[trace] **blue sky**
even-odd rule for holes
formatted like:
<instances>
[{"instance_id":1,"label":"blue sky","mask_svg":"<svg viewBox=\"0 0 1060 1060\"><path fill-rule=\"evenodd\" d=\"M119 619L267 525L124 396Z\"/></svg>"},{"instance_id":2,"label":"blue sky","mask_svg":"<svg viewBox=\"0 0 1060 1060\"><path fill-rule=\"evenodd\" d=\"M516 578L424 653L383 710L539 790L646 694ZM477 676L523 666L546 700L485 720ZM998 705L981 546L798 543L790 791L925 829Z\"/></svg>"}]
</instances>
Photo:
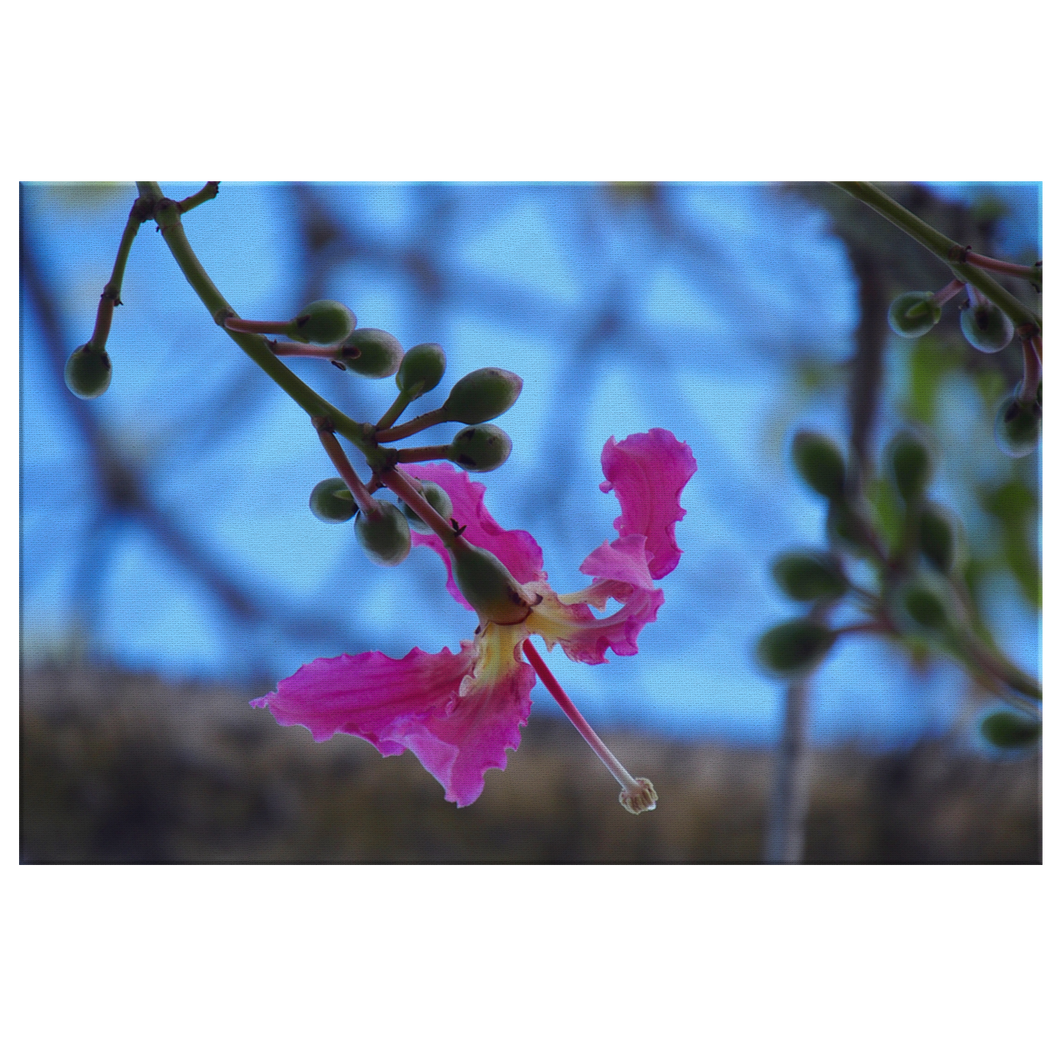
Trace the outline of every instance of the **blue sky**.
<instances>
[{"instance_id":1,"label":"blue sky","mask_svg":"<svg viewBox=\"0 0 1060 1060\"><path fill-rule=\"evenodd\" d=\"M664 426L691 445L700 469L683 496L688 514L676 533L685 558L663 585L667 598L656 624L643 631L640 655L589 668L552 655L555 672L592 722L769 744L778 732L782 689L756 667L752 644L763 628L794 613L768 578L769 561L781 548L822 543L823 510L787 470L785 443L797 426L844 434L843 409L802 395L793 381L799 362L837 363L851 353L857 293L844 250L821 212L765 186L712 184L671 188L668 211L683 239L663 239L643 206L620 206L589 185L326 186L318 190L355 242L352 259L332 269L318 295L346 301L363 325L391 330L405 346L437 340L450 359L443 389L474 367L497 364L525 377L522 399L499 422L516 443L509 464L484 478L491 511L504 526L528 528L542 545L552 584L562 592L584 586L578 564L611 533L616 502L600 492L599 454L607 438ZM261 600L280 609L334 620L334 634L297 642L275 627L235 623L203 585L141 528L118 519L100 523L93 478L67 396L48 367L34 315L23 310L21 340L22 451L21 510L23 652L31 660L66 650L79 614L93 615L92 655L173 678L276 679L317 655L379 648L393 655L456 646L475 624L444 592L439 559L421 549L395 571L372 567L355 546L351 524L330 527L313 520L306 503L314 482L333 473L302 412L221 335L178 273L160 237L146 224L135 243L110 342L115 382L92 407L124 456L145 470L153 498ZM225 297L246 317L285 318L298 310L308 278L289 191L277 185L224 184L219 198L186 216L188 236ZM814 679L813 734L819 740L896 741L946 726L964 702L964 680L946 663L915 674L893 648L865 640L843 644ZM70 349L87 338L134 190L94 195L26 184L23 213L58 297ZM396 393L392 381L357 380L320 362L299 369L306 379L357 419L377 419ZM1038 622L1003 581L993 595L1000 639L1022 665L1039 670ZM994 190L1014 203L1005 236L1015 252L1038 238L1038 188L1019 184ZM970 451L995 461L988 428L957 392L946 427ZM415 285L410 254L442 270L442 293ZM888 351L888 394L897 386L905 350L896 338ZM423 443L447 441L451 431L434 427ZM886 428L901 421L890 405L881 416ZM601 319L612 322L605 338L592 342ZM946 195L980 195L981 189L945 188ZM165 184L175 199L197 189ZM540 688L534 703L554 710Z\"/></svg>"}]
</instances>

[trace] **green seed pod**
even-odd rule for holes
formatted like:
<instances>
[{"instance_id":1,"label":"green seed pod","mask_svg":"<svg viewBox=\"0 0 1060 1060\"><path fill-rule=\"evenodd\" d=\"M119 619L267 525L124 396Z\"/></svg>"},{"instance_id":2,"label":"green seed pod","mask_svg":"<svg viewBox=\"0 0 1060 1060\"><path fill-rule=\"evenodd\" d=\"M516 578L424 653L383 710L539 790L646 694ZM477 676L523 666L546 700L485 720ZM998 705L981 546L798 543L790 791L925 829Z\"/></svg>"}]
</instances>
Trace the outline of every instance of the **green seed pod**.
<instances>
[{"instance_id":1,"label":"green seed pod","mask_svg":"<svg viewBox=\"0 0 1060 1060\"><path fill-rule=\"evenodd\" d=\"M819 494L831 500L841 500L844 494L845 464L839 448L829 438L812 431L799 431L794 437L792 443L792 457L797 470L806 483Z\"/></svg>"},{"instance_id":2,"label":"green seed pod","mask_svg":"<svg viewBox=\"0 0 1060 1060\"><path fill-rule=\"evenodd\" d=\"M817 666L834 644L837 635L822 624L809 619L795 619L783 623L770 629L759 639L757 652L760 660L765 667L777 675L787 678L796 678L804 675Z\"/></svg>"},{"instance_id":3,"label":"green seed pod","mask_svg":"<svg viewBox=\"0 0 1060 1060\"><path fill-rule=\"evenodd\" d=\"M482 619L501 625L510 625L523 621L529 615L531 608L521 588L501 561L489 551L473 546L467 546L453 551L453 574L460 591Z\"/></svg>"},{"instance_id":4,"label":"green seed pod","mask_svg":"<svg viewBox=\"0 0 1060 1060\"><path fill-rule=\"evenodd\" d=\"M776 558L772 566L773 576L780 588L791 598L800 602L807 602L819 599L837 599L846 592L848 584L835 558L826 553L807 550L788 552Z\"/></svg>"},{"instance_id":5,"label":"green seed pod","mask_svg":"<svg viewBox=\"0 0 1060 1060\"><path fill-rule=\"evenodd\" d=\"M446 356L441 346L435 343L421 343L408 350L402 359L395 378L399 391L406 393L418 386L418 396L434 389L440 381L446 368Z\"/></svg>"},{"instance_id":6,"label":"green seed pod","mask_svg":"<svg viewBox=\"0 0 1060 1060\"><path fill-rule=\"evenodd\" d=\"M493 419L509 409L518 400L524 381L517 375L502 368L479 368L465 376L454 385L443 407L448 420L470 424L480 424Z\"/></svg>"},{"instance_id":7,"label":"green seed pod","mask_svg":"<svg viewBox=\"0 0 1060 1060\"><path fill-rule=\"evenodd\" d=\"M326 523L340 523L348 521L357 512L358 508L346 483L340 478L335 477L322 480L312 490L309 502L310 509L317 518Z\"/></svg>"},{"instance_id":8,"label":"green seed pod","mask_svg":"<svg viewBox=\"0 0 1060 1060\"><path fill-rule=\"evenodd\" d=\"M888 311L888 321L893 331L901 337L914 338L924 335L940 321L942 312L941 308L934 300L933 292L909 292L901 295L892 302Z\"/></svg>"},{"instance_id":9,"label":"green seed pod","mask_svg":"<svg viewBox=\"0 0 1060 1060\"><path fill-rule=\"evenodd\" d=\"M995 437L998 447L1007 455L1014 458L1021 458L1035 451L1039 443L1041 435L1042 408L1038 402L1021 402L1017 396L1013 395L1004 400L998 410L995 420Z\"/></svg>"},{"instance_id":10,"label":"green seed pod","mask_svg":"<svg viewBox=\"0 0 1060 1060\"><path fill-rule=\"evenodd\" d=\"M898 597L903 617L907 619L903 624L909 631L934 634L944 632L952 623L952 619L948 588L943 582L923 576L904 584L898 591Z\"/></svg>"},{"instance_id":11,"label":"green seed pod","mask_svg":"<svg viewBox=\"0 0 1060 1060\"><path fill-rule=\"evenodd\" d=\"M468 470L482 472L491 471L502 465L509 457L512 446L511 438L501 429L492 424L484 424L464 428L454 438L447 449L446 458Z\"/></svg>"},{"instance_id":12,"label":"green seed pod","mask_svg":"<svg viewBox=\"0 0 1060 1060\"><path fill-rule=\"evenodd\" d=\"M1000 749L1011 750L1032 748L1040 742L1042 729L1041 723L1006 711L1000 711L991 714L984 718L980 727L982 734L991 744Z\"/></svg>"},{"instance_id":13,"label":"green seed pod","mask_svg":"<svg viewBox=\"0 0 1060 1060\"><path fill-rule=\"evenodd\" d=\"M411 549L411 535L408 521L397 507L386 501L379 501L381 512L373 519L368 518L363 511L358 511L355 526L356 537L374 564L386 567L398 565L407 557Z\"/></svg>"},{"instance_id":14,"label":"green seed pod","mask_svg":"<svg viewBox=\"0 0 1060 1060\"><path fill-rule=\"evenodd\" d=\"M111 383L112 369L111 361L106 350L96 350L85 344L76 349L67 360L64 373L67 386L75 395L85 399L97 398L106 391Z\"/></svg>"},{"instance_id":15,"label":"green seed pod","mask_svg":"<svg viewBox=\"0 0 1060 1060\"><path fill-rule=\"evenodd\" d=\"M328 345L340 342L347 337L356 325L356 317L346 306L339 302L325 299L312 302L289 322L286 333L291 339L299 342Z\"/></svg>"},{"instance_id":16,"label":"green seed pod","mask_svg":"<svg viewBox=\"0 0 1060 1060\"><path fill-rule=\"evenodd\" d=\"M421 482L423 496L431 506L444 520L448 521L452 515L453 509L452 501L444 489L435 483L427 481ZM403 502L402 509L413 529L422 532L430 532L430 528L413 509Z\"/></svg>"},{"instance_id":17,"label":"green seed pod","mask_svg":"<svg viewBox=\"0 0 1060 1060\"><path fill-rule=\"evenodd\" d=\"M901 431L892 439L887 452L887 463L899 492L907 504L922 496L932 474L933 464L931 454L921 438L911 431Z\"/></svg>"},{"instance_id":18,"label":"green seed pod","mask_svg":"<svg viewBox=\"0 0 1060 1060\"><path fill-rule=\"evenodd\" d=\"M360 375L372 378L385 378L393 375L397 372L402 359L403 351L400 343L394 335L376 328L361 328L350 333L343 344L341 359L348 369Z\"/></svg>"},{"instance_id":19,"label":"green seed pod","mask_svg":"<svg viewBox=\"0 0 1060 1060\"><path fill-rule=\"evenodd\" d=\"M975 348L985 353L996 353L1008 346L1014 336L1014 325L1004 312L991 303L973 303L964 308L960 314L960 327L967 341Z\"/></svg>"},{"instance_id":20,"label":"green seed pod","mask_svg":"<svg viewBox=\"0 0 1060 1060\"><path fill-rule=\"evenodd\" d=\"M920 551L930 565L942 573L947 573L952 568L956 550L956 534L951 516L947 511L937 504L927 503L920 514L918 539Z\"/></svg>"}]
</instances>

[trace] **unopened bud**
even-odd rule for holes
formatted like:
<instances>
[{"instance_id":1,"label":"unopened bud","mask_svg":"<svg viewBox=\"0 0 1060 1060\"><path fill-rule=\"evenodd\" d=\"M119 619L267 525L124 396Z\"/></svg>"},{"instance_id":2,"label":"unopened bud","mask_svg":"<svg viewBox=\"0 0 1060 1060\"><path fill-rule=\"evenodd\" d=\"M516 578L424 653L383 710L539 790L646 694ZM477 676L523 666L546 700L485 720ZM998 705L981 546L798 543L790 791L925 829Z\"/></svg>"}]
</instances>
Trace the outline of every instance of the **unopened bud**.
<instances>
[{"instance_id":1,"label":"unopened bud","mask_svg":"<svg viewBox=\"0 0 1060 1060\"><path fill-rule=\"evenodd\" d=\"M524 621L531 612L531 605L521 587L498 558L486 550L463 543L461 547L454 549L452 558L454 579L465 598L481 617L498 625L511 625Z\"/></svg>"},{"instance_id":2,"label":"unopened bud","mask_svg":"<svg viewBox=\"0 0 1060 1060\"><path fill-rule=\"evenodd\" d=\"M1008 346L1014 337L1015 329L1010 319L1001 309L989 302L973 302L960 311L960 327L967 341L975 348L985 353L993 353L998 352Z\"/></svg>"},{"instance_id":3,"label":"unopened bud","mask_svg":"<svg viewBox=\"0 0 1060 1060\"><path fill-rule=\"evenodd\" d=\"M446 368L446 356L441 346L435 343L423 343L415 346L407 351L402 359L395 378L398 389L405 394L418 386L418 396L434 389L440 381Z\"/></svg>"},{"instance_id":4,"label":"unopened bud","mask_svg":"<svg viewBox=\"0 0 1060 1060\"><path fill-rule=\"evenodd\" d=\"M346 522L357 512L358 508L346 483L340 478L329 478L318 483L312 490L309 503L310 508L314 515L323 522L332 523Z\"/></svg>"},{"instance_id":5,"label":"unopened bud","mask_svg":"<svg viewBox=\"0 0 1060 1060\"><path fill-rule=\"evenodd\" d=\"M794 437L792 443L792 457L797 470L806 483L815 491L828 499L837 500L843 497L845 478L845 463L839 448L829 438L812 431L800 431Z\"/></svg>"},{"instance_id":6,"label":"unopened bud","mask_svg":"<svg viewBox=\"0 0 1060 1060\"><path fill-rule=\"evenodd\" d=\"M888 313L888 321L893 331L901 337L914 338L926 334L941 318L941 308L934 299L933 292L908 292L901 295L891 303Z\"/></svg>"},{"instance_id":7,"label":"unopened bud","mask_svg":"<svg viewBox=\"0 0 1060 1060\"><path fill-rule=\"evenodd\" d=\"M85 343L76 349L67 360L64 373L67 386L76 395L85 399L95 398L103 394L110 386L112 375L112 368L109 356L105 349L97 350Z\"/></svg>"},{"instance_id":8,"label":"unopened bud","mask_svg":"<svg viewBox=\"0 0 1060 1060\"><path fill-rule=\"evenodd\" d=\"M511 438L501 429L492 424L483 424L464 428L454 438L447 449L446 458L468 470L482 472L490 471L502 465L509 457L512 446Z\"/></svg>"},{"instance_id":9,"label":"unopened bud","mask_svg":"<svg viewBox=\"0 0 1060 1060\"><path fill-rule=\"evenodd\" d=\"M380 566L397 566L407 557L411 549L411 535L408 521L397 507L386 501L378 501L378 511L370 518L362 511L358 512L355 528L356 536L372 562Z\"/></svg>"},{"instance_id":10,"label":"unopened bud","mask_svg":"<svg viewBox=\"0 0 1060 1060\"><path fill-rule=\"evenodd\" d=\"M991 744L1000 749L1009 750L1025 749L1036 746L1041 741L1042 723L1004 711L989 714L982 722L980 728L981 733Z\"/></svg>"},{"instance_id":11,"label":"unopened bud","mask_svg":"<svg viewBox=\"0 0 1060 1060\"><path fill-rule=\"evenodd\" d=\"M325 299L312 302L289 322L286 333L289 337L298 342L328 345L340 342L347 337L356 325L356 317L346 306L337 301Z\"/></svg>"},{"instance_id":12,"label":"unopened bud","mask_svg":"<svg viewBox=\"0 0 1060 1060\"><path fill-rule=\"evenodd\" d=\"M515 403L521 392L523 381L518 375L503 369L490 367L475 370L458 381L453 387L443 407L449 420L470 424L480 424L493 419L505 412Z\"/></svg>"},{"instance_id":13,"label":"unopened bud","mask_svg":"<svg viewBox=\"0 0 1060 1060\"><path fill-rule=\"evenodd\" d=\"M765 666L779 676L790 678L800 677L814 668L824 657L835 642L836 633L820 623L809 619L794 619L776 626L765 633L758 642L758 657Z\"/></svg>"},{"instance_id":14,"label":"unopened bud","mask_svg":"<svg viewBox=\"0 0 1060 1060\"><path fill-rule=\"evenodd\" d=\"M1021 401L1018 396L1013 395L1004 400L998 410L995 420L995 435L996 443L1003 453L1014 458L1021 458L1035 451L1040 441L1042 425L1042 407L1039 401Z\"/></svg>"},{"instance_id":15,"label":"unopened bud","mask_svg":"<svg viewBox=\"0 0 1060 1060\"><path fill-rule=\"evenodd\" d=\"M362 376L373 378L384 378L394 375L400 365L403 351L400 343L396 337L384 330L373 328L363 328L355 330L346 337L339 359L350 370Z\"/></svg>"},{"instance_id":16,"label":"unopened bud","mask_svg":"<svg viewBox=\"0 0 1060 1060\"><path fill-rule=\"evenodd\" d=\"M424 498L430 505L444 520L448 521L452 515L453 507L450 497L442 487L433 482L423 481L421 485L421 491ZM403 502L402 509L415 530L422 532L429 532L430 528L408 504Z\"/></svg>"},{"instance_id":17,"label":"unopened bud","mask_svg":"<svg viewBox=\"0 0 1060 1060\"><path fill-rule=\"evenodd\" d=\"M888 446L887 459L889 467L899 492L907 504L922 495L932 475L932 457L926 445L917 435L910 431L902 431L897 434Z\"/></svg>"},{"instance_id":18,"label":"unopened bud","mask_svg":"<svg viewBox=\"0 0 1060 1060\"><path fill-rule=\"evenodd\" d=\"M930 634L938 634L944 632L952 623L951 607L948 587L939 579L923 575L900 587L898 594L905 626L913 631Z\"/></svg>"},{"instance_id":19,"label":"unopened bud","mask_svg":"<svg viewBox=\"0 0 1060 1060\"><path fill-rule=\"evenodd\" d=\"M956 549L956 536L951 516L941 506L934 504L927 504L920 514L918 539L920 551L930 565L944 574L952 568Z\"/></svg>"},{"instance_id":20,"label":"unopened bud","mask_svg":"<svg viewBox=\"0 0 1060 1060\"><path fill-rule=\"evenodd\" d=\"M837 599L847 591L848 583L836 560L830 554L806 550L783 554L773 562L772 571L774 578L782 590L791 598L800 602L807 602L819 599Z\"/></svg>"}]
</instances>

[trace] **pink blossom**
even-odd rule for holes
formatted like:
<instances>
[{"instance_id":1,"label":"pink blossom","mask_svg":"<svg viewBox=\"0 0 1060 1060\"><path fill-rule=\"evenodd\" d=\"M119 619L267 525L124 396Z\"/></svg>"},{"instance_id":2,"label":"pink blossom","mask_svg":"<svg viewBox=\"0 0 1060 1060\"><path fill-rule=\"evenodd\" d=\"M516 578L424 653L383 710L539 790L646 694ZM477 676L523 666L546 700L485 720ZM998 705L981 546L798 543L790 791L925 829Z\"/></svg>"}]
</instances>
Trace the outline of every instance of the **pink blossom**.
<instances>
[{"instance_id":1,"label":"pink blossom","mask_svg":"<svg viewBox=\"0 0 1060 1060\"><path fill-rule=\"evenodd\" d=\"M486 769L506 767L506 751L516 749L529 714L536 670L623 787L623 804L635 812L655 805L650 782L633 780L590 729L558 686L527 638L537 633L551 650L558 643L572 660L599 665L609 647L615 655L635 655L639 631L656 617L664 595L653 583L676 568L680 555L673 527L685 514L679 495L697 467L690 449L666 430L657 429L616 442L610 438L603 450L604 492L614 491L622 512L613 525L621 536L594 549L579 569L593 581L581 591L559 596L548 583L539 546L527 531L503 531L484 506L485 487L447 464L422 465L408 472L441 485L453 502L453 518L464 527L462 539L497 556L534 605L523 621L503 626L481 618L473 639L462 643L457 655L446 649L434 656L417 649L397 660L378 652L313 661L251 705L269 708L280 725L302 724L321 742L342 731L369 740L385 757L409 749L444 787L446 799L464 807L482 794ZM413 534L414 542L432 548L446 563L449 593L470 610L454 579L450 552L435 534ZM620 605L613 614L596 616L611 599Z\"/></svg>"}]
</instances>

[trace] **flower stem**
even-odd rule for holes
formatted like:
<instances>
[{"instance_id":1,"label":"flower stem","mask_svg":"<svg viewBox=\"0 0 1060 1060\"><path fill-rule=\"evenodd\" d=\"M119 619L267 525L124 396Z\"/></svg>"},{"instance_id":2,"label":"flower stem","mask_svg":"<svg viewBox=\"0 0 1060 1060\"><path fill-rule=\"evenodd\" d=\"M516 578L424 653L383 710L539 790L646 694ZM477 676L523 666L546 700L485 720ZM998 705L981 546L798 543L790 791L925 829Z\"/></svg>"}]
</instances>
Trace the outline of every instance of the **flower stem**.
<instances>
[{"instance_id":1,"label":"flower stem","mask_svg":"<svg viewBox=\"0 0 1060 1060\"><path fill-rule=\"evenodd\" d=\"M345 483L350 490L354 500L367 518L372 519L379 515L380 507L379 502L373 497L357 475L336 438L330 421L323 416L312 421L322 445Z\"/></svg>"},{"instance_id":2,"label":"flower stem","mask_svg":"<svg viewBox=\"0 0 1060 1060\"><path fill-rule=\"evenodd\" d=\"M138 198L134 203L123 231L111 276L102 293L93 333L87 345L96 350L104 350L108 338L115 306L121 304L120 294L125 270L133 242L142 223L151 215L143 200Z\"/></svg>"},{"instance_id":3,"label":"flower stem","mask_svg":"<svg viewBox=\"0 0 1060 1060\"><path fill-rule=\"evenodd\" d=\"M224 320L224 327L228 330L251 334L285 334L290 324L290 321L262 321L248 320L237 317L232 317Z\"/></svg>"},{"instance_id":4,"label":"flower stem","mask_svg":"<svg viewBox=\"0 0 1060 1060\"><path fill-rule=\"evenodd\" d=\"M238 316L217 288L192 250L181 222L178 204L166 198L157 182L137 182L141 197L153 210L155 220L178 266L217 324L224 327L227 321ZM262 370L313 418L324 417L330 420L334 430L367 454L376 452L377 447L367 440L363 427L355 422L320 396L276 357L259 335L245 334L226 328L226 332Z\"/></svg>"},{"instance_id":5,"label":"flower stem","mask_svg":"<svg viewBox=\"0 0 1060 1060\"><path fill-rule=\"evenodd\" d=\"M220 181L208 181L200 191L178 202L177 207L182 214L187 212L199 205L214 198L218 195Z\"/></svg>"},{"instance_id":6,"label":"flower stem","mask_svg":"<svg viewBox=\"0 0 1060 1060\"><path fill-rule=\"evenodd\" d=\"M436 511L419 491L413 479L396 467L376 472L379 481L401 499L435 532L450 549L457 543L463 543L463 539L458 537L451 525Z\"/></svg>"},{"instance_id":7,"label":"flower stem","mask_svg":"<svg viewBox=\"0 0 1060 1060\"><path fill-rule=\"evenodd\" d=\"M836 186L868 205L924 246L948 266L957 277L970 284L1006 313L1015 325L1032 324L1040 333L1042 321L987 273L970 263L967 249L935 229L869 182L833 182Z\"/></svg>"},{"instance_id":8,"label":"flower stem","mask_svg":"<svg viewBox=\"0 0 1060 1060\"><path fill-rule=\"evenodd\" d=\"M966 286L965 282L959 279L954 279L943 288L934 294L932 299L936 305L941 306L961 292Z\"/></svg>"},{"instance_id":9,"label":"flower stem","mask_svg":"<svg viewBox=\"0 0 1060 1060\"><path fill-rule=\"evenodd\" d=\"M412 401L419 396L422 386L418 384L409 391L401 391L391 406L376 423L377 432L389 429Z\"/></svg>"},{"instance_id":10,"label":"flower stem","mask_svg":"<svg viewBox=\"0 0 1060 1060\"><path fill-rule=\"evenodd\" d=\"M969 264L991 271L1028 279L1033 283L1040 286L1042 281L1042 267L1038 265L1034 266L1022 265L993 258L970 251L965 251L964 260Z\"/></svg>"},{"instance_id":11,"label":"flower stem","mask_svg":"<svg viewBox=\"0 0 1060 1060\"><path fill-rule=\"evenodd\" d=\"M411 463L447 459L449 445L437 445L433 446L424 446L397 450L397 463Z\"/></svg>"},{"instance_id":12,"label":"flower stem","mask_svg":"<svg viewBox=\"0 0 1060 1060\"><path fill-rule=\"evenodd\" d=\"M582 716L549 669L532 643L527 638L521 646L526 658L561 708L622 788L619 798L622 805L630 812L635 814L655 808L657 797L651 782L645 778L633 778Z\"/></svg>"},{"instance_id":13,"label":"flower stem","mask_svg":"<svg viewBox=\"0 0 1060 1060\"><path fill-rule=\"evenodd\" d=\"M376 437L379 442L386 443L406 438L427 428L438 424L448 422L448 417L443 407L423 414L399 426L378 431Z\"/></svg>"},{"instance_id":14,"label":"flower stem","mask_svg":"<svg viewBox=\"0 0 1060 1060\"><path fill-rule=\"evenodd\" d=\"M1028 403L1036 400L1038 387L1042 377L1042 366L1040 352L1040 344L1031 339L1022 338L1022 346L1024 373L1019 395L1021 402Z\"/></svg>"}]
</instances>

